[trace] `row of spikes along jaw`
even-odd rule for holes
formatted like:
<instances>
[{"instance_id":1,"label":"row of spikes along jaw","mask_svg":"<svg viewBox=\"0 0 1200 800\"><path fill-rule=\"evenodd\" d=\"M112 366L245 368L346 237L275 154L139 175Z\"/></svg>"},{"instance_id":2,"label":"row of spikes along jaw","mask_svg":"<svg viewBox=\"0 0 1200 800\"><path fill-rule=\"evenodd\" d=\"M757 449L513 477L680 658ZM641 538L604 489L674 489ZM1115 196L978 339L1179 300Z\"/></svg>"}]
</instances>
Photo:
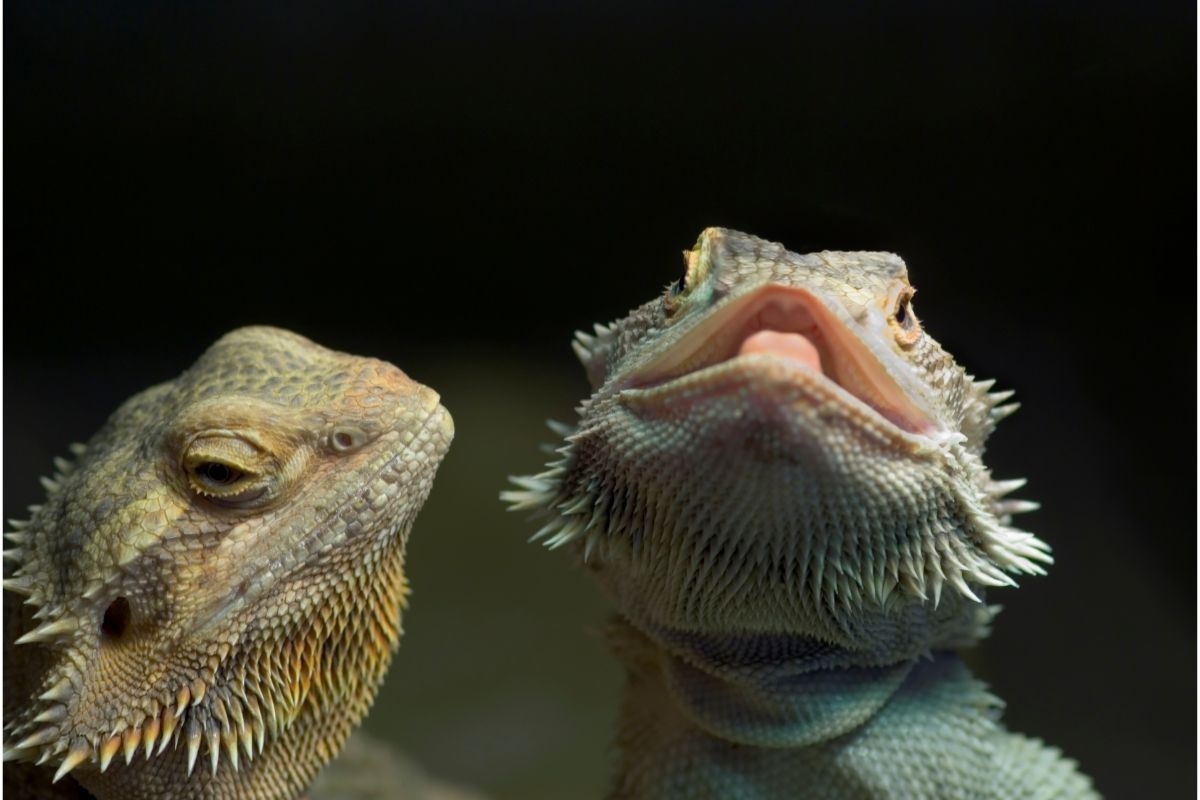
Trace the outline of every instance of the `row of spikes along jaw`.
<instances>
[{"instance_id":1,"label":"row of spikes along jaw","mask_svg":"<svg viewBox=\"0 0 1200 800\"><path fill-rule=\"evenodd\" d=\"M992 586L1016 586L1015 580L1006 573L1044 574L1043 564L1052 562L1047 545L1032 534L1011 526L1012 516L1039 508L1036 502L1008 496L1025 485L1025 479L993 480L976 455L963 460L972 466L971 481L991 513L979 517L993 520L979 528L983 546L979 554L960 547L952 553L936 552L909 571L898 568L908 593L924 601L928 599L936 606L944 585L951 585L957 594L975 603L981 602L968 583ZM501 494L512 511L530 511L547 522L530 538L553 549L575 541L583 542L581 553L585 563L604 537L620 534L623 517L606 512L612 500L602 487L580 493L577 484L567 482L573 466L573 443L583 430L552 420L549 427L566 441L562 446L545 448L560 455L540 474L510 478L518 488ZM970 407L963 416L979 430L964 431L961 439L983 442L999 423L1020 408L1011 390L994 391L995 380L976 380L966 375L969 388L966 402ZM596 366L616 330L613 326L596 325L594 334L578 332L572 345L594 384L604 376L604 365ZM843 589L830 592L841 603L889 596L885 588L875 593ZM823 587L813 589L820 596ZM588 409L586 400L581 413Z\"/></svg>"},{"instance_id":2,"label":"row of spikes along jaw","mask_svg":"<svg viewBox=\"0 0 1200 800\"><path fill-rule=\"evenodd\" d=\"M296 720L318 681L336 684L323 688L336 697L364 697L365 684L375 684L370 672L380 679L401 632L392 614L372 612L364 656L375 668L364 670L329 670L320 645L326 634L346 624L324 609L311 607L309 634L254 649L249 660L230 661L231 644L215 643L196 677L163 696L144 698L108 730L83 733L70 729L68 705L79 691L89 667L85 657L64 646L70 656L60 668L49 673L36 690L36 712L6 723L3 759L58 765L52 780L56 782L89 761L104 774L118 758L130 766L139 758L148 761L180 748L186 752L186 774L190 777L204 754L210 774L216 777L222 757L234 772L257 757ZM79 623L61 608L46 603L34 576L22 571L23 549L42 505L33 505L30 521L10 520L4 559L15 567L3 583L4 589L23 598L36 626L14 641L14 645L67 645L79 632ZM402 605L405 591L402 574L371 584L377 610ZM55 477L40 479L48 494L55 495L74 470L74 463L57 457ZM83 600L95 600L108 585L100 582L86 590ZM109 616L121 616L120 599L106 613L103 625L120 624ZM70 451L77 457L86 453L85 445L73 444ZM6 628L18 615L6 611Z\"/></svg>"}]
</instances>

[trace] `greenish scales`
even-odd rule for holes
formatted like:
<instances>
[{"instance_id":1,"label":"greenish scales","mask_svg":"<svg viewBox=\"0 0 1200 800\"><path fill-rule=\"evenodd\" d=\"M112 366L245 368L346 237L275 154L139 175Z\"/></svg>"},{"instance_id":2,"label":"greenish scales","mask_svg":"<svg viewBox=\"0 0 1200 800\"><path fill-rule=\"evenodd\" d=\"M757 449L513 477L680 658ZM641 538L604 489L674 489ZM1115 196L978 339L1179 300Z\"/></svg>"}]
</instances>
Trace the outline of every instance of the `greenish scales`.
<instances>
[{"instance_id":1,"label":"greenish scales","mask_svg":"<svg viewBox=\"0 0 1200 800\"><path fill-rule=\"evenodd\" d=\"M619 765L612 798L1093 798L1089 780L1055 750L1000 726L1001 703L967 672L955 651L985 637L996 609L982 603L985 588L1015 585L1012 574L1042 574L1049 547L1011 522L1035 504L1007 497L1024 482L994 480L982 461L985 439L1016 404L966 373L920 327L903 263L891 254L830 252L801 256L744 234L710 228L686 257L686 272L663 296L574 341L593 388L574 427L558 425L561 458L503 495L514 509L532 509L547 520L534 538L572 547L620 612L608 630L612 648L629 670L618 735ZM436 394L385 362L330 351L292 333L260 326L225 335L180 377L131 397L46 485L47 500L5 535L5 787L10 796L139 800L292 800L306 790L367 712L396 647L405 600L404 555L408 534L453 436L453 423ZM429 778L384 747L362 740L313 786L316 798L469 797Z\"/></svg>"},{"instance_id":2,"label":"greenish scales","mask_svg":"<svg viewBox=\"0 0 1200 800\"><path fill-rule=\"evenodd\" d=\"M593 387L573 427L554 425L564 440L547 472L513 480L519 488L502 494L514 510L531 509L546 521L534 538L572 548L619 612L608 633L628 676L617 738L619 765L611 796L625 800L656 798L814 798L1094 798L1091 782L1057 751L1000 725L1002 702L970 675L955 651L981 641L998 609L983 602L985 588L1014 586L1013 574L1042 574L1050 549L1038 538L1013 526L1012 516L1037 506L1008 496L1023 480L995 480L982 460L986 438L1017 405L967 373L920 327L903 261L887 252L829 252L801 255L743 233L711 228L702 234L679 281L622 320L577 337L574 345Z\"/></svg>"}]
</instances>

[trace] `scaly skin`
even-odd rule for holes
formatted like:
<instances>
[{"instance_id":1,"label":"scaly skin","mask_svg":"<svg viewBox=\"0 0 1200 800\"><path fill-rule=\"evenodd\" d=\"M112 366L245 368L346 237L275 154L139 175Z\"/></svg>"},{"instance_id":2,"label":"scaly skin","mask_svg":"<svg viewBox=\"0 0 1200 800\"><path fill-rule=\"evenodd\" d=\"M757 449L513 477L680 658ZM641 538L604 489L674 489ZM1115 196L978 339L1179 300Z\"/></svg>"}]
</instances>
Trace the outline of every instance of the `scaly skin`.
<instances>
[{"instance_id":1,"label":"scaly skin","mask_svg":"<svg viewBox=\"0 0 1200 800\"><path fill-rule=\"evenodd\" d=\"M562 458L502 496L516 509L534 509L549 522L535 535L554 547L570 543L617 607L609 638L629 672L617 742L620 756L614 798L1093 798L1089 781L1055 751L999 725L1000 702L968 674L954 650L985 637L994 610L981 603L984 587L1014 584L1009 573L1039 573L1050 560L1045 543L1011 526L1011 515L1034 505L1003 497L1022 482L993 480L981 458L995 422L1016 408L987 381L976 382L920 328L903 261L886 253L792 254L776 244L731 231L709 228L686 258L686 274L659 298L574 343L594 389L573 429L563 427Z\"/></svg>"},{"instance_id":2,"label":"scaly skin","mask_svg":"<svg viewBox=\"0 0 1200 800\"><path fill-rule=\"evenodd\" d=\"M435 394L386 362L330 351L288 331L259 327L238 330L220 339L185 374L127 400L86 446L77 446L75 464L60 460L45 503L11 533L5 557L18 566L6 580L5 760L45 763L43 776L27 773L39 797L67 773L98 799L221 798L232 800L290 800L301 794L368 710L397 645L405 597L404 554L408 533L453 435L453 423Z\"/></svg>"}]
</instances>

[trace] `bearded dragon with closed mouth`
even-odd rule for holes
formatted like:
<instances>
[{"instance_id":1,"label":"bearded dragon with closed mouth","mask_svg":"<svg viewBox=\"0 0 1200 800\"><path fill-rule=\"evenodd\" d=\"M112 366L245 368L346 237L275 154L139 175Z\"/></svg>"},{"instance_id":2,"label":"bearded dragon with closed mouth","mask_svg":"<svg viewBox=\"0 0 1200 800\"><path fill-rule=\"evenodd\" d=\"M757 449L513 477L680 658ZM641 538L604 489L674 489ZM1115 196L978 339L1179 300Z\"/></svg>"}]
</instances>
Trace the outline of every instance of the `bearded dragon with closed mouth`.
<instances>
[{"instance_id":1,"label":"bearded dragon with closed mouth","mask_svg":"<svg viewBox=\"0 0 1200 800\"><path fill-rule=\"evenodd\" d=\"M99 800L179 799L292 800L301 794L367 712L397 645L405 597L404 554L410 528L453 437L453 421L435 393L384 361L335 352L287 331L257 326L228 333L177 379L143 391L124 403L87 444L74 447L75 461L57 460L58 475L43 481L49 495L28 521L13 522L4 556L14 567L5 580L5 761L7 788L39 798L59 789L68 775ZM23 784L8 772L26 770Z\"/></svg>"},{"instance_id":2,"label":"bearded dragon with closed mouth","mask_svg":"<svg viewBox=\"0 0 1200 800\"><path fill-rule=\"evenodd\" d=\"M573 343L593 388L574 427L554 426L565 440L545 473L521 478L502 498L547 520L533 538L574 549L617 607L609 638L628 675L617 739L619 763L613 798L1095 798L1090 782L1058 751L1001 727L999 700L970 675L955 651L985 638L996 609L983 604L984 588L1016 585L1012 574L1042 574L1050 550L1040 539L1013 526L1012 516L1036 505L1008 497L1023 481L994 479L981 457L996 423L1017 408L991 381L975 381L920 326L904 262L892 254L869 252L790 253L779 245L729 230L708 229L685 257L685 274L658 298Z\"/></svg>"}]
</instances>

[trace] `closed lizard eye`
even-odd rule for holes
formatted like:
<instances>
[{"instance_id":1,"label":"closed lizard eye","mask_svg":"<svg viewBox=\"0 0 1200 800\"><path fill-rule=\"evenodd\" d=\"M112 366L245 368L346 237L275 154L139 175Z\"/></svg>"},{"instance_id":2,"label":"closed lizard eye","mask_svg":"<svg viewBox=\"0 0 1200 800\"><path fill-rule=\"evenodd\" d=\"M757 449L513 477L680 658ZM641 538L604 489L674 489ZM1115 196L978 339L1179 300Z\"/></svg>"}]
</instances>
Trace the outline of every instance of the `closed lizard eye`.
<instances>
[{"instance_id":1,"label":"closed lizard eye","mask_svg":"<svg viewBox=\"0 0 1200 800\"><path fill-rule=\"evenodd\" d=\"M267 454L248 441L230 435L208 435L195 438L189 445L183 457L183 467L192 490L201 495L212 499L237 503L247 502L260 496L267 489L262 480L269 462Z\"/></svg>"},{"instance_id":2,"label":"closed lizard eye","mask_svg":"<svg viewBox=\"0 0 1200 800\"><path fill-rule=\"evenodd\" d=\"M196 492L209 498L242 502L261 495L261 491L248 494L253 488L254 476L235 466L218 461L200 461L189 468L189 477L192 487Z\"/></svg>"},{"instance_id":3,"label":"closed lizard eye","mask_svg":"<svg viewBox=\"0 0 1200 800\"><path fill-rule=\"evenodd\" d=\"M219 462L205 462L198 465L195 470L195 476L206 488L223 489L235 484L245 475L240 470Z\"/></svg>"}]
</instances>

